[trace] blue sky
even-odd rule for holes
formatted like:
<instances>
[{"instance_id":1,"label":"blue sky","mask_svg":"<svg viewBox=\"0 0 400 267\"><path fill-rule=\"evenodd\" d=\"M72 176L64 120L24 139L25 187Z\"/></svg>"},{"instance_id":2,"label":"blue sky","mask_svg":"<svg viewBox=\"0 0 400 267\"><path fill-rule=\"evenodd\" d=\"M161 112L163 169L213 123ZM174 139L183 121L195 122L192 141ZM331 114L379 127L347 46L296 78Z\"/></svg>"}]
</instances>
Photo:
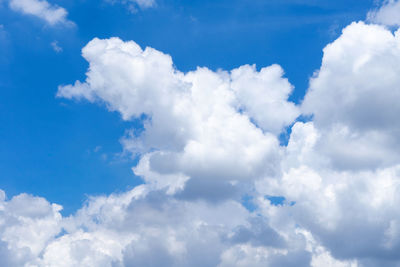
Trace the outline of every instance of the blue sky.
<instances>
[{"instance_id":1,"label":"blue sky","mask_svg":"<svg viewBox=\"0 0 400 267\"><path fill-rule=\"evenodd\" d=\"M161 0L0 0L0 165L0 266L109 267L140 266L161 267L269 267L400 267L400 121L400 0L252 0L185 1Z\"/></svg>"},{"instance_id":2,"label":"blue sky","mask_svg":"<svg viewBox=\"0 0 400 267\"><path fill-rule=\"evenodd\" d=\"M321 63L322 49L326 44L338 37L343 27L353 21L363 20L373 1L312 1L158 1L155 8L139 9L134 13L129 12L124 5L95 1L59 1L55 3L69 10L68 17L76 26L49 26L39 18L11 11L3 1L0 11L0 20L4 33L0 36L1 58L0 80L1 92L0 102L1 136L0 171L2 175L0 186L10 196L23 192L44 196L51 201L62 204L66 213L76 210L88 195L116 192L132 187L140 182L133 174L130 167L135 163L130 157L120 156L122 149L118 140L133 123L122 121L117 113L109 113L101 107L84 103L75 103L55 98L58 85L70 83L77 79L83 79L88 64L81 56L80 49L94 37L105 38L117 36L125 40L134 40L143 47L150 46L171 55L177 68L183 71L193 70L198 66L206 66L212 69L232 69L246 63L256 64L258 68L278 63L285 69L286 77L296 87L290 98L297 103L303 98L309 79ZM55 41L62 48L61 52L55 52L50 44Z\"/></svg>"}]
</instances>

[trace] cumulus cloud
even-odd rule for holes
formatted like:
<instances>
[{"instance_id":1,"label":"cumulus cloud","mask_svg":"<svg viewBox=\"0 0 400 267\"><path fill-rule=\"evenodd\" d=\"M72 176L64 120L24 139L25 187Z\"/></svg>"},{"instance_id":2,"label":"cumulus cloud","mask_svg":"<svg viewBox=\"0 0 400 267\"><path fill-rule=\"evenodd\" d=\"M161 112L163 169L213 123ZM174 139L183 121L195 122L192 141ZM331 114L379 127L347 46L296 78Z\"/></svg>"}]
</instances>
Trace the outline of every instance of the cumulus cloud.
<instances>
[{"instance_id":1,"label":"cumulus cloud","mask_svg":"<svg viewBox=\"0 0 400 267\"><path fill-rule=\"evenodd\" d=\"M400 26L400 1L396 0L385 0L382 6L376 10L371 11L369 12L367 17L370 22L391 26Z\"/></svg>"},{"instance_id":2,"label":"cumulus cloud","mask_svg":"<svg viewBox=\"0 0 400 267\"><path fill-rule=\"evenodd\" d=\"M140 159L133 171L143 179L144 183L124 193L89 198L87 202L76 214L64 218L60 214L61 207L42 198L22 194L9 199L0 190L0 263L12 266L307 266L361 267L400 266L400 213L398 207L400 193L399 126L398 120L400 43L399 32L393 33L382 26L358 22L347 26L340 37L325 48L321 66L310 82L310 87L300 107L287 100L293 88L278 65L263 68L247 65L229 71L221 70L215 71L202 67L186 73L176 69L170 56L149 47L143 49L133 41L125 42L117 38L92 40L83 48L82 55L89 63L86 80L58 87L58 97L101 104L111 111L119 112L124 120L142 118L143 130L130 130L121 142L126 151ZM291 124L291 135L287 146L279 145L278 135ZM295 121L300 114L310 116L313 120L306 122ZM283 201L277 205L269 196L279 196ZM246 196L252 207L242 201Z\"/></svg>"},{"instance_id":3,"label":"cumulus cloud","mask_svg":"<svg viewBox=\"0 0 400 267\"><path fill-rule=\"evenodd\" d=\"M2 260L15 266L25 265L30 266L242 266L246 263L256 263L260 266L273 266L285 264L298 259L301 265L284 265L288 266L306 266L311 259L310 252L301 249L306 236L299 233L296 238L299 242L288 242L287 238L269 227L267 221L261 221L256 215L249 212L239 202L229 201L215 205L202 201L191 202L179 200L160 191L149 191L146 186L140 186L124 194L93 198L75 215L60 221L59 206L50 204L45 200L25 195L18 196L8 201L2 200L1 205L5 220L1 225L1 234L4 244L1 251L4 255ZM20 209L17 214L13 210ZM30 204L35 204L34 209Z\"/></svg>"},{"instance_id":4,"label":"cumulus cloud","mask_svg":"<svg viewBox=\"0 0 400 267\"><path fill-rule=\"evenodd\" d=\"M35 261L46 245L61 229L61 221L62 217L60 213L61 206L48 203L45 199L24 194L19 195L6 202L4 191L0 191L0 235L1 239L0 246L0 255L1 253L0 263L5 266L21 266L30 261Z\"/></svg>"},{"instance_id":5,"label":"cumulus cloud","mask_svg":"<svg viewBox=\"0 0 400 267\"><path fill-rule=\"evenodd\" d=\"M51 4L45 0L10 0L9 4L11 9L24 14L29 15L35 16L45 21L52 26L57 24L72 25L74 24L66 18L68 13L67 10L63 8L56 5Z\"/></svg>"},{"instance_id":6,"label":"cumulus cloud","mask_svg":"<svg viewBox=\"0 0 400 267\"><path fill-rule=\"evenodd\" d=\"M321 68L311 80L309 90L302 105L302 112L313 115L313 122L298 122L292 127L292 132L283 162L283 175L276 181L267 180L259 183L258 189L261 195L270 194L284 195L287 201L297 203L290 207L291 220L308 230L337 259L356 259L359 266L398 266L400 261L396 252L400 243L397 227L400 217L397 208L399 189L399 140L398 107L397 102L400 98L399 83L400 41L398 32L393 33L381 26L370 25L360 22L347 26L340 37L325 48ZM278 222L287 221L287 212L280 208L273 218Z\"/></svg>"},{"instance_id":7,"label":"cumulus cloud","mask_svg":"<svg viewBox=\"0 0 400 267\"><path fill-rule=\"evenodd\" d=\"M206 68L199 68L186 74L175 69L170 56L151 48L142 49L134 42L124 42L117 38L104 40L94 39L83 50L83 55L89 62L90 66L86 81L59 87L58 97L82 99L104 103L111 110L119 112L125 120L140 117L143 113L149 118L144 121L144 131L138 136L133 135L124 139L125 149L143 156L133 171L158 188L167 187L171 193L181 189L180 196L184 198L197 198L208 195L207 199L216 201L226 197L232 197L253 180L279 172L280 147L276 136L286 126L293 122L299 113L299 108L287 100L292 87L284 76L282 69L278 66L263 68L258 72L255 67L246 65L231 71L212 71ZM221 188L218 193L210 188ZM246 91L246 83L250 84L250 89ZM274 108L280 113L271 113ZM271 109L261 109L272 105ZM256 126L258 121L262 128Z\"/></svg>"},{"instance_id":8,"label":"cumulus cloud","mask_svg":"<svg viewBox=\"0 0 400 267\"><path fill-rule=\"evenodd\" d=\"M399 162L400 158L399 151L400 146L399 139L400 125L396 115L400 112L397 102L400 97L399 84L400 39L399 32L392 33L381 26L365 24L361 22L352 24L344 29L342 35L334 42L325 48L321 68L311 80L309 89L302 106L303 112L314 115L314 121L323 136L320 140L318 147L328 158L335 168L348 169L368 169L389 166Z\"/></svg>"},{"instance_id":9,"label":"cumulus cloud","mask_svg":"<svg viewBox=\"0 0 400 267\"><path fill-rule=\"evenodd\" d=\"M300 115L297 107L291 102L287 101L289 95L292 91L293 87L287 79L282 78L284 74L283 69L278 65L274 65L264 68L257 72L255 66L245 65L231 71L232 81L231 86L240 102L240 108L246 112L257 124L263 130L272 132L276 134L280 133L284 127L292 123L296 117Z\"/></svg>"}]
</instances>

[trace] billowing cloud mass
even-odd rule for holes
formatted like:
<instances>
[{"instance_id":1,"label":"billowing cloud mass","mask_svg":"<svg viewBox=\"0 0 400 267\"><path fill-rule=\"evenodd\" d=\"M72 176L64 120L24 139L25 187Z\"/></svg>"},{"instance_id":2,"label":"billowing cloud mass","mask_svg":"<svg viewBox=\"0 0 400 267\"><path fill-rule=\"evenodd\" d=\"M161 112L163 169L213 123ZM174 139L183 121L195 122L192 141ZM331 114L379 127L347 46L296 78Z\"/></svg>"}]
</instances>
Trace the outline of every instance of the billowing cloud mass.
<instances>
[{"instance_id":1,"label":"billowing cloud mass","mask_svg":"<svg viewBox=\"0 0 400 267\"><path fill-rule=\"evenodd\" d=\"M144 131L139 135L133 134L124 138L123 143L126 150L142 156L140 162L134 169L136 174L142 176L147 183L157 189L166 188L169 193L176 193L183 198L204 198L215 201L242 195L238 192L260 177L276 175L279 171L281 151L278 140L273 133L277 133L292 122L299 114L299 108L286 100L292 89L279 66L271 66L257 71L255 66L243 66L230 72L222 71L214 72L206 68L201 68L185 74L173 68L172 58L152 48L141 49L135 42L124 42L116 38L107 40L94 39L83 50L83 55L90 63L87 81L59 88L58 96L104 102L109 109L119 111L125 120L145 114L149 117L144 122ZM257 127L248 114L257 114L254 118L261 126ZM261 106L270 103L272 107L261 112ZM279 112L282 116L273 116L272 111Z\"/></svg>"},{"instance_id":2,"label":"billowing cloud mass","mask_svg":"<svg viewBox=\"0 0 400 267\"><path fill-rule=\"evenodd\" d=\"M396 0L385 0L383 4L379 9L375 10L372 11L368 13L368 20L369 20L375 23L391 26L400 26L400 1Z\"/></svg>"},{"instance_id":3,"label":"billowing cloud mass","mask_svg":"<svg viewBox=\"0 0 400 267\"><path fill-rule=\"evenodd\" d=\"M51 4L45 0L10 0L9 4L11 9L18 12L28 15L35 16L46 21L50 25L62 24L67 25L73 25L73 22L69 21L67 17L68 12L63 8L56 5Z\"/></svg>"},{"instance_id":4,"label":"billowing cloud mass","mask_svg":"<svg viewBox=\"0 0 400 267\"><path fill-rule=\"evenodd\" d=\"M400 266L400 161L400 124L398 120L400 92L400 31L393 33L382 26L357 22L346 27L339 38L325 47L321 66L311 79L309 90L300 106L287 100L293 88L279 65L258 68L253 65L245 65L229 71L215 71L202 67L185 73L175 69L171 56L149 47L143 49L133 41L125 42L117 38L92 40L82 50L83 57L89 62L86 80L59 87L57 97L87 101L105 106L108 110L118 112L124 120L142 118L143 129L131 129L121 140L123 150L140 159L132 171L143 178L144 183L125 193L89 198L86 204L74 215L61 217L61 207L42 198L22 194L9 199L0 190L0 265L11 266L271 266L355 267ZM288 146L280 145L279 136L288 127L292 127ZM313 118L305 122L296 120L300 115Z\"/></svg>"}]
</instances>

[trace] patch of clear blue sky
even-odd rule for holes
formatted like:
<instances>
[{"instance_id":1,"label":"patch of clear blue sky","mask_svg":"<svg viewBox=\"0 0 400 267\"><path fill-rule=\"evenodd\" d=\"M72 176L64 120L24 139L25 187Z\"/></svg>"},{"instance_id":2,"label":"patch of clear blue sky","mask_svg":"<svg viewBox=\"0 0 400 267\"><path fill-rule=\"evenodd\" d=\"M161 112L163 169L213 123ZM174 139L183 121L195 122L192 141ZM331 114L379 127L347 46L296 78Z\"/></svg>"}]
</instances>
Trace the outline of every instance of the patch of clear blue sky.
<instances>
[{"instance_id":1,"label":"patch of clear blue sky","mask_svg":"<svg viewBox=\"0 0 400 267\"><path fill-rule=\"evenodd\" d=\"M338 36L342 27L353 21L364 20L367 12L373 5L374 0L251 0L195 0L187 1L157 0L157 7L131 13L122 5L117 4L111 5L101 0L61 0L56 3L69 10L69 19L75 22L77 26L72 28L47 26L39 19L13 12L7 6L6 1L0 2L0 56L0 188L6 191L9 197L22 192L43 196L49 200L63 205L66 215L80 207L87 195L106 194L123 191L140 183L140 179L134 177L131 170L136 160L118 157L122 147L118 141L126 129L140 126L138 122L124 122L117 113L110 113L103 107L85 103L77 103L55 98L58 85L71 83L78 79L83 80L88 64L81 56L80 49L94 37L105 38L116 36L126 40L134 40L143 47L150 46L171 55L177 68L183 71L193 70L198 66L206 66L214 70L220 68L229 70L244 64L256 64L258 68L276 63L283 67L289 80L296 88L290 99L296 103L300 102L307 88L309 78L320 65L323 47ZM49 44L56 39L63 49L62 53L56 53Z\"/></svg>"}]
</instances>

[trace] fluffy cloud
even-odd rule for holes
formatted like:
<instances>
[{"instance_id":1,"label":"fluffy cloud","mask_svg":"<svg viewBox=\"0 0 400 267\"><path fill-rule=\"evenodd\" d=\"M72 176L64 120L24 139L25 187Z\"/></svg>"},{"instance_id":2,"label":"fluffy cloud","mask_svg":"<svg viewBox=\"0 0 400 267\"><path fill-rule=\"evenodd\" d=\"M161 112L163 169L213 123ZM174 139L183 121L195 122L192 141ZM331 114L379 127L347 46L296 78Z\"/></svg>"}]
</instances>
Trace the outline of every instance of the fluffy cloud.
<instances>
[{"instance_id":1,"label":"fluffy cloud","mask_svg":"<svg viewBox=\"0 0 400 267\"><path fill-rule=\"evenodd\" d=\"M287 203L295 203L282 208L278 208L272 214L270 209L264 210L264 216L271 217L272 225L278 229L286 224L297 224L307 230L337 259L358 259L359 266L381 266L380 262L385 262L384 266L397 266L399 259L396 252L400 243L397 227L400 217L397 207L399 191L400 173L399 165L376 170L350 171L337 170L324 166L324 162L313 161L319 154L315 147L322 135L312 132L317 131L311 122L305 124L300 122L295 125L293 134L297 136L297 140L288 144L289 153L284 172L278 181L272 181L258 182L258 188L261 196L268 194L282 195L286 197ZM259 206L264 207L266 201L262 198L260 202ZM299 150L299 144L306 144ZM365 264L372 261L371 265Z\"/></svg>"},{"instance_id":2,"label":"fluffy cloud","mask_svg":"<svg viewBox=\"0 0 400 267\"><path fill-rule=\"evenodd\" d=\"M248 263L254 263L260 266L283 266L308 266L311 257L309 251L303 249L307 235L300 233L295 234L295 240L289 240L269 226L267 221L248 211L238 202L228 201L215 205L202 201L191 202L179 200L160 191L151 191L144 185L123 194L89 199L87 204L73 216L60 220L59 206L50 204L43 199L22 195L1 202L4 221L1 225L2 246L0 251L3 256L0 260L12 266L95 266L243 266ZM15 209L19 210L16 214Z\"/></svg>"},{"instance_id":3,"label":"fluffy cloud","mask_svg":"<svg viewBox=\"0 0 400 267\"><path fill-rule=\"evenodd\" d=\"M385 0L383 4L379 9L375 10L372 11L368 13L368 20L369 20L375 23L382 24L390 26L400 26L400 1L396 0Z\"/></svg>"},{"instance_id":4,"label":"fluffy cloud","mask_svg":"<svg viewBox=\"0 0 400 267\"><path fill-rule=\"evenodd\" d=\"M400 98L399 84L400 60L400 32L392 33L381 26L365 24L361 22L350 25L344 30L342 36L324 49L324 55L321 68L311 81L309 90L302 105L303 112L314 115L314 122L324 135L319 146L329 157L335 167L349 169L373 168L392 165L399 162L399 141L400 124L397 116L400 112L400 108L397 103Z\"/></svg>"},{"instance_id":5,"label":"fluffy cloud","mask_svg":"<svg viewBox=\"0 0 400 267\"><path fill-rule=\"evenodd\" d=\"M45 199L24 194L19 195L6 202L4 191L0 191L0 235L1 239L0 244L0 264L6 266L21 266L30 261L35 261L46 245L61 229L61 214L59 213L61 206L48 203Z\"/></svg>"},{"instance_id":6,"label":"fluffy cloud","mask_svg":"<svg viewBox=\"0 0 400 267\"><path fill-rule=\"evenodd\" d=\"M297 107L292 102L288 102L287 99L293 88L287 79L283 79L283 69L278 65L274 65L264 68L257 72L254 66L245 65L233 70L231 76L232 82L231 87L235 92L240 104L240 108L244 110L257 124L263 130L272 132L276 134L280 133L284 127L292 123L299 114Z\"/></svg>"},{"instance_id":7,"label":"fluffy cloud","mask_svg":"<svg viewBox=\"0 0 400 267\"><path fill-rule=\"evenodd\" d=\"M275 65L257 70L256 66L245 65L230 71L213 71L202 67L184 74L175 68L170 56L151 48L143 49L133 42L124 42L117 38L92 40L83 50L83 56L90 63L86 80L59 87L58 97L100 103L112 111L119 112L124 120L142 118L143 129L131 129L121 142L127 152L140 158L133 171L144 179L144 184L124 193L90 198L76 214L66 217L60 215L60 206L48 203L45 199L22 194L9 200L0 192L0 263L10 266L302 266L364 267L400 265L400 213L397 205L400 201L399 123L396 115L400 112L397 103L400 99L399 78L400 47L399 32L393 33L383 27L359 22L347 26L340 37L325 48L321 66L310 82L310 87L300 108L287 100L292 88L279 66ZM293 124L288 145L279 146L278 136L283 129ZM300 113L313 117L310 122L294 122ZM270 196L280 196L280 203L274 202Z\"/></svg>"},{"instance_id":8,"label":"fluffy cloud","mask_svg":"<svg viewBox=\"0 0 400 267\"><path fill-rule=\"evenodd\" d=\"M224 71L214 72L206 68L200 68L184 74L174 68L171 57L151 48L141 49L135 42L124 42L116 38L106 40L93 39L83 50L83 55L90 65L86 81L82 83L78 81L73 85L61 86L58 93L60 97L83 99L104 103L111 110L116 110L127 120L145 114L147 118L144 122L144 132L125 138L123 142L125 149L142 156L138 165L134 169L135 173L158 188L169 187L170 193L183 188L179 195L183 198L205 198L216 201L228 197L234 197L243 187L264 176L272 176L279 171L279 161L281 150L276 135L299 115L298 107L286 100L292 88L287 79L282 78L283 72L279 66L273 66L256 71L255 66L245 65L230 72ZM262 110L262 107L271 105L270 109ZM271 113L274 109L280 113ZM246 91L246 84L251 87ZM259 123L262 128L256 127Z\"/></svg>"},{"instance_id":9,"label":"fluffy cloud","mask_svg":"<svg viewBox=\"0 0 400 267\"><path fill-rule=\"evenodd\" d=\"M313 121L305 123L298 122L293 126L291 136L283 160L283 175L276 180L259 181L257 188L261 195L284 195L289 203L296 203L286 209L279 209L272 216L270 210L265 210L265 216L271 216L276 225L283 225L291 221L306 229L337 259L355 260L359 266L399 266L400 259L397 252L400 241L398 227L400 216L397 208L400 178L399 143L398 102L400 98L399 78L400 46L399 32L392 33L383 27L359 22L347 26L340 37L325 48L321 67L311 81L309 90L302 105L303 113L313 115ZM288 219L288 212L292 215Z\"/></svg>"},{"instance_id":10,"label":"fluffy cloud","mask_svg":"<svg viewBox=\"0 0 400 267\"><path fill-rule=\"evenodd\" d=\"M46 21L50 25L62 24L67 25L73 25L73 22L69 21L67 17L68 12L63 8L55 5L51 5L50 3L45 0L10 0L9 4L11 9L24 14L35 16Z\"/></svg>"}]
</instances>

